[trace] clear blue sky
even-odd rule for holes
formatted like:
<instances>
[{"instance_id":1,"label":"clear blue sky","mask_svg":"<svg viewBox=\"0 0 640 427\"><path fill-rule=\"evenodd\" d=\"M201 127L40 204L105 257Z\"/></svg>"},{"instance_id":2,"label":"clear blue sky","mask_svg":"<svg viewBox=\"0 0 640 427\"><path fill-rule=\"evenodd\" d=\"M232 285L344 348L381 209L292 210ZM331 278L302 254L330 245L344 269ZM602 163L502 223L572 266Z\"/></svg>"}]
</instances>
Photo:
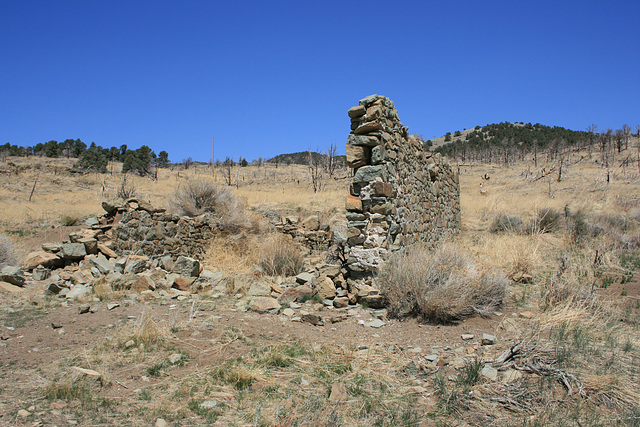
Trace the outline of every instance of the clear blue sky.
<instances>
[{"instance_id":1,"label":"clear blue sky","mask_svg":"<svg viewBox=\"0 0 640 427\"><path fill-rule=\"evenodd\" d=\"M393 99L405 126L429 138L470 127L505 121L536 122L582 130L594 122L601 129L640 125L640 0L469 1L213 1L61 1L0 0L0 142L28 146L54 139L78 138L107 147L125 144L134 149L145 143L156 152L167 150L173 162L189 157L206 162L210 157L211 136L216 136L216 159L271 157L279 153L324 149L334 142L342 153L350 128L347 109L369 94L377 93Z\"/></svg>"}]
</instances>

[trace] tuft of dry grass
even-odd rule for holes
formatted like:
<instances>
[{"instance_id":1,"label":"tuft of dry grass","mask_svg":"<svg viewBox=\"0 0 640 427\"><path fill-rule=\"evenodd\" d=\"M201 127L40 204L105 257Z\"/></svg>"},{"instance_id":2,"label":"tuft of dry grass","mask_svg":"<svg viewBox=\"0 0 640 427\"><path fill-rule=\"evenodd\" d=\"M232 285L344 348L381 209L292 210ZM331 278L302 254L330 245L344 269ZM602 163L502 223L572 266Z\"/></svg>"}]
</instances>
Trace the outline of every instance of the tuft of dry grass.
<instances>
[{"instance_id":1,"label":"tuft of dry grass","mask_svg":"<svg viewBox=\"0 0 640 427\"><path fill-rule=\"evenodd\" d=\"M293 276L299 274L303 267L304 258L299 247L290 236L279 233L271 233L263 239L259 249L260 264L266 274L273 276L279 275L284 276Z\"/></svg>"},{"instance_id":2,"label":"tuft of dry grass","mask_svg":"<svg viewBox=\"0 0 640 427\"><path fill-rule=\"evenodd\" d=\"M389 309L392 314L399 317L410 315L416 315L428 321L447 323L476 314L487 315L501 306L504 298L507 280L501 273L481 269L467 256L452 244L444 244L434 251L429 251L425 246L417 245L407 248L404 252L394 256L386 262L378 278L378 282L389 302Z\"/></svg>"}]
</instances>

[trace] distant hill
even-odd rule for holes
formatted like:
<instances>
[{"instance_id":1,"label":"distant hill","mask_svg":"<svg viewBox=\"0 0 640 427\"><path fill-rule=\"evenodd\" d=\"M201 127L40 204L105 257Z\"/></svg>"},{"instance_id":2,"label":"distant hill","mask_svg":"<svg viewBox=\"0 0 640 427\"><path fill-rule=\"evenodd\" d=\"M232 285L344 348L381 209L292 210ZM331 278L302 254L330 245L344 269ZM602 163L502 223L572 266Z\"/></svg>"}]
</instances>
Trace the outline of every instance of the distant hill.
<instances>
[{"instance_id":1,"label":"distant hill","mask_svg":"<svg viewBox=\"0 0 640 427\"><path fill-rule=\"evenodd\" d=\"M309 154L308 150L303 152L299 152L287 154L281 154L272 158L266 161L269 163L290 164L308 165L309 161ZM312 162L322 162L327 159L327 155L315 152L311 152ZM338 164L342 166L346 166L346 158L345 154L340 156L336 156L335 159Z\"/></svg>"},{"instance_id":2,"label":"distant hill","mask_svg":"<svg viewBox=\"0 0 640 427\"><path fill-rule=\"evenodd\" d=\"M535 149L544 150L550 147L571 146L593 139L593 135L583 131L576 131L557 126L551 127L539 124L523 123L512 123L504 122L497 124L489 124L483 127L477 126L472 129L450 133L442 137L432 140L434 151L453 157L459 157L465 153L491 151L495 149L502 150L517 150L521 152L529 152Z\"/></svg>"}]
</instances>

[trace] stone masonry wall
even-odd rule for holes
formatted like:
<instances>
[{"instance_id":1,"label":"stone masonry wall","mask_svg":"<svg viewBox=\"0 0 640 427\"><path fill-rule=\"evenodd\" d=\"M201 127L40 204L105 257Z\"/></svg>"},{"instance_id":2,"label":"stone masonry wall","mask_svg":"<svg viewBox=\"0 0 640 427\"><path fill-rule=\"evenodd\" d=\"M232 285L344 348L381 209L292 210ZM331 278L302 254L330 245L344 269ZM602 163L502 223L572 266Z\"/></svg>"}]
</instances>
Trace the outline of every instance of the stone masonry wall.
<instances>
[{"instance_id":1,"label":"stone masonry wall","mask_svg":"<svg viewBox=\"0 0 640 427\"><path fill-rule=\"evenodd\" d=\"M352 278L367 277L378 270L380 263L389 253L409 244L425 242L432 246L448 233L458 231L460 224L460 204L458 176L444 157L424 150L422 143L408 135L408 128L403 126L392 101L384 96L372 95L361 100L358 105L349 109L348 114L351 120L351 133L348 138L346 149L348 165L355 171L346 204L347 214L347 264Z\"/></svg>"}]
</instances>

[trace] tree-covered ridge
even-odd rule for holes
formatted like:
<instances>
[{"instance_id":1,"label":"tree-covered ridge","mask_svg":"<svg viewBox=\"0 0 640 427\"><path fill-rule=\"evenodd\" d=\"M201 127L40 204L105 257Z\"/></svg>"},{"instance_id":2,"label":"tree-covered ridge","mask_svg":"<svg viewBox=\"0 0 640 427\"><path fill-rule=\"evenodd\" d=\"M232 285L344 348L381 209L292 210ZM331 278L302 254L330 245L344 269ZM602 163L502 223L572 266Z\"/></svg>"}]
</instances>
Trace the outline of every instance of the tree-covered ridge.
<instances>
[{"instance_id":1,"label":"tree-covered ridge","mask_svg":"<svg viewBox=\"0 0 640 427\"><path fill-rule=\"evenodd\" d=\"M125 143L119 147L104 148L93 142L89 147L79 139L67 139L63 142L52 140L45 143L39 143L32 147L22 147L8 143L0 146L0 153L11 156L43 156L51 158L63 157L70 158L78 158L73 170L89 172L106 172L109 162L123 162L122 172L129 172L141 175L149 175L152 171L152 165L155 164L160 167L165 167L169 165L168 153L162 150L157 156L152 149L145 145L135 150L129 149Z\"/></svg>"},{"instance_id":2,"label":"tree-covered ridge","mask_svg":"<svg viewBox=\"0 0 640 427\"><path fill-rule=\"evenodd\" d=\"M314 164L320 162L326 161L328 157L328 154L323 154L316 152L302 151L304 152L300 152L278 155L266 161L269 163L284 164L288 165L291 164L308 165L310 162L309 157L311 154L311 163ZM342 166L346 165L346 155L339 156L337 154L334 159Z\"/></svg>"},{"instance_id":3,"label":"tree-covered ridge","mask_svg":"<svg viewBox=\"0 0 640 427\"><path fill-rule=\"evenodd\" d=\"M493 149L516 149L527 152L537 149L543 150L557 145L572 146L593 139L593 134L585 131L576 131L557 126L551 127L539 124L502 122L498 124L490 124L483 127L478 126L464 137L459 137L447 144L438 147L435 151L453 157L460 157L463 153L471 151L478 152Z\"/></svg>"}]
</instances>

